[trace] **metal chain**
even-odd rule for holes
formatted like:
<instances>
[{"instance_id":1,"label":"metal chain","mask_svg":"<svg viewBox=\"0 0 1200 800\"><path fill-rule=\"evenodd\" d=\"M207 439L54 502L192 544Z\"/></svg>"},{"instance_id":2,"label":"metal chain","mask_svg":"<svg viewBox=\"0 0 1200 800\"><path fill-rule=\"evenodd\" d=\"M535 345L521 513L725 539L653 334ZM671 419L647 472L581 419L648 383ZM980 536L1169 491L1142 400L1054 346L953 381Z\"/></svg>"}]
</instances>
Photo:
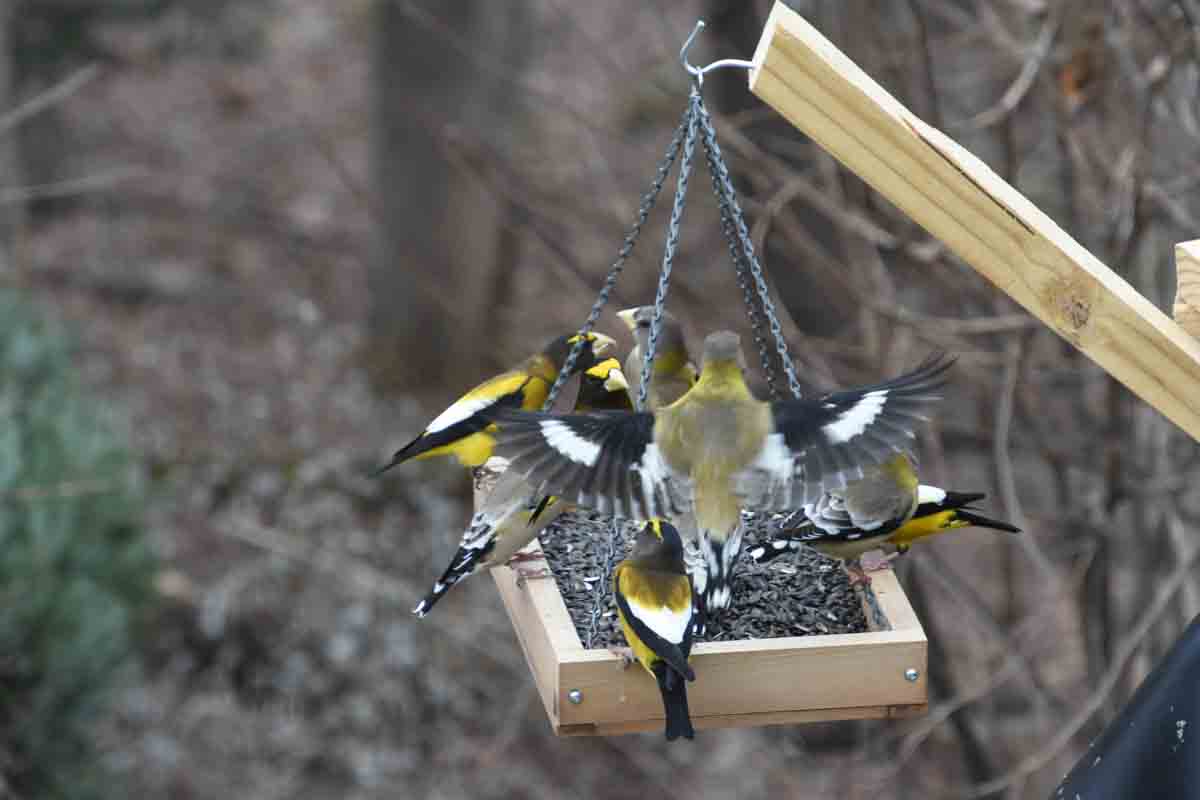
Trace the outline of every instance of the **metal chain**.
<instances>
[{"instance_id":1,"label":"metal chain","mask_svg":"<svg viewBox=\"0 0 1200 800\"><path fill-rule=\"evenodd\" d=\"M761 316L749 279L745 255L735 229L732 213L719 178L720 170L717 165L709 138L705 136L704 147L714 194L717 198L722 233L726 241L730 256L735 269L737 283L742 292L745 308L750 321L754 340L771 400L778 400L777 371L772 359Z\"/></svg>"},{"instance_id":2,"label":"metal chain","mask_svg":"<svg viewBox=\"0 0 1200 800\"><path fill-rule=\"evenodd\" d=\"M719 200L728 205L744 255L749 266L756 290L776 345L776 349L787 377L790 390L795 398L801 397L802 391L794 364L788 352L787 344L757 257L731 180L720 149L712 123L706 108L701 99L697 108L705 148L711 151L713 168L717 171L717 179L720 184Z\"/></svg>"},{"instance_id":3,"label":"metal chain","mask_svg":"<svg viewBox=\"0 0 1200 800\"><path fill-rule=\"evenodd\" d=\"M654 310L648 343L643 359L637 408L644 410L652 377L652 364L661 332L670 279L678 242L680 226L686 202L686 196L694 152L699 114L702 104L698 84L694 84L689 99L685 120L687 126L675 195L664 247L664 254L655 299Z\"/></svg>"},{"instance_id":4,"label":"metal chain","mask_svg":"<svg viewBox=\"0 0 1200 800\"><path fill-rule=\"evenodd\" d=\"M683 116L663 157L658 166L652 185L642 196L635 222L628 232L586 320L579 332L582 336L572 347L549 392L542 408L544 412L552 407L565 382L570 376L584 345L584 338L594 327L628 258L632 252L643 227L660 194L689 129L692 112L690 105Z\"/></svg>"},{"instance_id":5,"label":"metal chain","mask_svg":"<svg viewBox=\"0 0 1200 800\"><path fill-rule=\"evenodd\" d=\"M643 357L641 386L636 408L644 409L652 375L652 364L660 334L673 263L677 249L681 223L686 203L686 196L695 148L700 97L697 89L693 88L681 127L685 129L675 194L664 247L664 252L657 290L649 340ZM594 588L585 646L590 649L594 644L611 589L611 576L622 532L620 522L614 516L610 535L602 538L598 559L599 577Z\"/></svg>"}]
</instances>

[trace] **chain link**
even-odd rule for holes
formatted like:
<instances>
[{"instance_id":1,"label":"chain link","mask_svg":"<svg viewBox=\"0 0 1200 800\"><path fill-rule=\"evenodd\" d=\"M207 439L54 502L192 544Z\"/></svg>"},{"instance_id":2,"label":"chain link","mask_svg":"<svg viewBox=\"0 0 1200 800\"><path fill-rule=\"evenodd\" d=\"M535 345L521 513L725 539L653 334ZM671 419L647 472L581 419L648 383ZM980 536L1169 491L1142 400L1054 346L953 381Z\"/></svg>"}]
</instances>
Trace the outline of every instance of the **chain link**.
<instances>
[{"instance_id":1,"label":"chain link","mask_svg":"<svg viewBox=\"0 0 1200 800\"><path fill-rule=\"evenodd\" d=\"M636 407L644 410L652 374L651 367L659 338L673 264L678 245L679 233L686 202L686 196L695 148L700 95L694 87L681 126L685 131L674 199L668 226L649 340L643 357L641 385ZM598 555L599 578L594 588L585 645L589 650L595 641L603 613L607 606L614 564L622 534L620 522L614 516L610 534L603 538Z\"/></svg>"},{"instance_id":2,"label":"chain link","mask_svg":"<svg viewBox=\"0 0 1200 800\"><path fill-rule=\"evenodd\" d=\"M642 354L641 380L636 408L644 410L652 377L652 365L661 331L673 263L677 248L681 221L686 202L686 195L695 147L697 124L701 101L698 85L694 85L690 95L685 119L687 127L671 215L669 220L662 264L656 292L652 322L646 352Z\"/></svg>"},{"instance_id":3,"label":"chain link","mask_svg":"<svg viewBox=\"0 0 1200 800\"><path fill-rule=\"evenodd\" d=\"M787 344L757 257L731 180L721 152L711 120L701 99L697 108L705 149L711 152L711 164L718 174L716 178L720 185L719 200L723 205L727 205L756 290L775 342L777 352L787 377L789 387L794 397L801 397L802 390L793 362L788 352Z\"/></svg>"},{"instance_id":4,"label":"chain link","mask_svg":"<svg viewBox=\"0 0 1200 800\"><path fill-rule=\"evenodd\" d=\"M742 213L709 116L702 99L699 81L694 81L682 119L659 167L650 190L643 196L636 221L626 237L580 334L591 332L677 158L680 162L675 195L669 222L655 300L649 340L642 360L640 388L635 407L644 410L653 374L652 365L660 336L694 154L697 135L701 136L720 213L722 231L729 249L773 400L779 395L762 320L765 316L793 396L800 397L801 388L776 311ZM596 555L598 569L584 645L590 650L596 642L610 592L614 562L623 549L621 522L614 516L610 535L601 537ZM572 348L543 406L550 408L574 366L584 343L581 339ZM754 295L761 306L761 316Z\"/></svg>"},{"instance_id":5,"label":"chain link","mask_svg":"<svg viewBox=\"0 0 1200 800\"><path fill-rule=\"evenodd\" d=\"M733 216L719 177L720 173L709 138L704 136L704 148L714 194L717 198L722 233L726 241L731 260L734 265L738 285L742 292L745 308L751 323L754 340L771 400L778 400L777 369L772 359L757 301L750 285L745 255L736 232Z\"/></svg>"},{"instance_id":6,"label":"chain link","mask_svg":"<svg viewBox=\"0 0 1200 800\"><path fill-rule=\"evenodd\" d=\"M657 169L652 185L642 196L635 222L628 232L586 320L580 331L581 339L573 345L548 394L542 408L544 412L552 407L563 385L570 376L584 345L584 337L593 329L629 256L632 252L644 225L659 196L682 145L689 128L692 110L689 104Z\"/></svg>"}]
</instances>

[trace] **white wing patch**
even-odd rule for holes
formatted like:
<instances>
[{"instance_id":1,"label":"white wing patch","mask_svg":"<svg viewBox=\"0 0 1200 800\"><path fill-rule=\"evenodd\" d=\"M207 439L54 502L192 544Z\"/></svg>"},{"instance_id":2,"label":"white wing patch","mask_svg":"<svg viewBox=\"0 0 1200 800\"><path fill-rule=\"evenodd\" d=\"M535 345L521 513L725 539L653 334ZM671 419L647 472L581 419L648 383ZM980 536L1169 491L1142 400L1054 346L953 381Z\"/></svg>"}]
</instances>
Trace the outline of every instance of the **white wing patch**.
<instances>
[{"instance_id":1,"label":"white wing patch","mask_svg":"<svg viewBox=\"0 0 1200 800\"><path fill-rule=\"evenodd\" d=\"M446 409L428 425L425 432L429 434L436 433L468 419L481 411L490 407L496 403L498 398L494 397L478 397L469 399L462 399L456 402Z\"/></svg>"},{"instance_id":2,"label":"white wing patch","mask_svg":"<svg viewBox=\"0 0 1200 800\"><path fill-rule=\"evenodd\" d=\"M559 420L549 419L539 423L543 437L548 445L573 462L589 467L594 465L601 450L600 444L588 440L580 436L570 429L568 425Z\"/></svg>"},{"instance_id":3,"label":"white wing patch","mask_svg":"<svg viewBox=\"0 0 1200 800\"><path fill-rule=\"evenodd\" d=\"M927 485L919 485L918 490L918 504L935 504L939 505L944 502L946 495L946 491L938 487Z\"/></svg>"},{"instance_id":4,"label":"white wing patch","mask_svg":"<svg viewBox=\"0 0 1200 800\"><path fill-rule=\"evenodd\" d=\"M692 610L690 603L683 611L674 611L665 607L648 607L641 604L632 598L625 597L634 616L656 634L672 644L681 644L691 622Z\"/></svg>"},{"instance_id":5,"label":"white wing patch","mask_svg":"<svg viewBox=\"0 0 1200 800\"><path fill-rule=\"evenodd\" d=\"M888 392L885 388L866 393L856 404L841 414L834 422L825 425L821 428L831 444L845 443L862 434L881 412L886 401Z\"/></svg>"}]
</instances>

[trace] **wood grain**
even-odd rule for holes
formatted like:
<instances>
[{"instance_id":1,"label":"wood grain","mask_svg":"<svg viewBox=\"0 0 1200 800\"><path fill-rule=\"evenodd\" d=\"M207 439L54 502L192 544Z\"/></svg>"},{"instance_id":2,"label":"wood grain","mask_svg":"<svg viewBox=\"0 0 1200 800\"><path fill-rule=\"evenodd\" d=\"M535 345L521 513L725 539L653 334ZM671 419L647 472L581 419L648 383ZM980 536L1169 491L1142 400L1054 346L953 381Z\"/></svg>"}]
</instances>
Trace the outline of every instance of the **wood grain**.
<instances>
[{"instance_id":1,"label":"wood grain","mask_svg":"<svg viewBox=\"0 0 1200 800\"><path fill-rule=\"evenodd\" d=\"M1175 245L1175 260L1177 271L1177 291L1173 308L1173 316L1177 323L1193 337L1200 338L1200 240L1192 240Z\"/></svg>"},{"instance_id":2,"label":"wood grain","mask_svg":"<svg viewBox=\"0 0 1200 800\"><path fill-rule=\"evenodd\" d=\"M1194 438L1200 438L1200 344L971 153L912 114L803 19L781 3L776 3L757 47L749 88L992 282Z\"/></svg>"},{"instance_id":3,"label":"wood grain","mask_svg":"<svg viewBox=\"0 0 1200 800\"><path fill-rule=\"evenodd\" d=\"M903 719L922 715L928 712L928 705L877 706L807 710L803 711L751 713L697 717L693 714L693 725L697 730L727 728L759 727L774 725L792 725L814 722L871 719ZM661 718L609 723L584 723L573 725L556 725L555 731L558 736L574 736L617 735L642 732L660 732L665 724Z\"/></svg>"},{"instance_id":4,"label":"wood grain","mask_svg":"<svg viewBox=\"0 0 1200 800\"><path fill-rule=\"evenodd\" d=\"M920 705L927 701L924 682L909 683L903 676L907 668L924 666L926 642L906 630L866 633L697 644L690 659L697 678L687 687L692 720L763 713L823 710L834 720L840 710L874 706ZM583 652L563 659L560 675L560 691L581 690L583 702L578 705L559 705L559 720L562 725L585 723L622 723L664 718L661 700L654 678L637 664L625 669L607 653Z\"/></svg>"}]
</instances>

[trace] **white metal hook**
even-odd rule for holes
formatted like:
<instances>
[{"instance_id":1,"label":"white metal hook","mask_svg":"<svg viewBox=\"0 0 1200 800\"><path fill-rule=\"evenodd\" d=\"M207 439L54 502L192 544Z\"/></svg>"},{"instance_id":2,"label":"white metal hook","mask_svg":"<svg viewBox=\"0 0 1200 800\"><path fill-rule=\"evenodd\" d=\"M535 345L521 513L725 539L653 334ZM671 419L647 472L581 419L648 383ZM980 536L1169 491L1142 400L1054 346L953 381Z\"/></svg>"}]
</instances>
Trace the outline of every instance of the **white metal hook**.
<instances>
[{"instance_id":1,"label":"white metal hook","mask_svg":"<svg viewBox=\"0 0 1200 800\"><path fill-rule=\"evenodd\" d=\"M706 27L706 23L700 18L680 49L680 61L687 72L693 75L698 85L702 85L704 74L715 69L726 68L736 68L753 69L754 65L752 61L733 59L724 59L713 62L703 67L693 66L688 60L688 52L697 35Z\"/></svg>"}]
</instances>

